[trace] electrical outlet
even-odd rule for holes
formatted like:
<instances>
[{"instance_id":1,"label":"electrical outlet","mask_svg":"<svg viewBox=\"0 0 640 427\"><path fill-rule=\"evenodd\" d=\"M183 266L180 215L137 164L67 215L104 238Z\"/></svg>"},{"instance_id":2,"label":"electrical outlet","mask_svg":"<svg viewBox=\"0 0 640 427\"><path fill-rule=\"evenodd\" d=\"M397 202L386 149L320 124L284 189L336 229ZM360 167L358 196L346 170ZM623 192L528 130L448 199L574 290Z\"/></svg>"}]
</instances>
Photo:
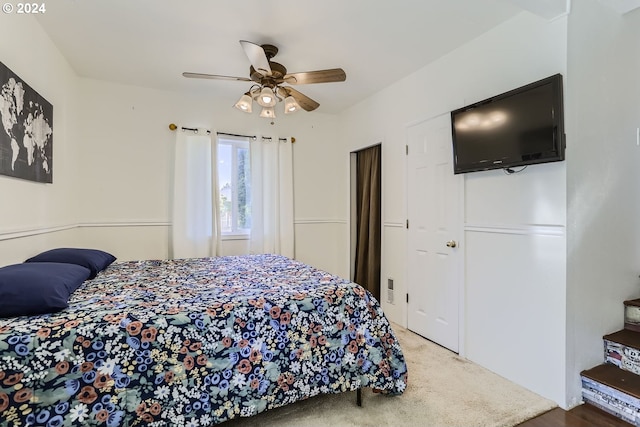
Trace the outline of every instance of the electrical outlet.
<instances>
[{"instance_id":1,"label":"electrical outlet","mask_svg":"<svg viewBox=\"0 0 640 427\"><path fill-rule=\"evenodd\" d=\"M392 278L388 278L387 287L387 301L388 303L393 304L394 302L394 298L393 294L394 288L394 281Z\"/></svg>"}]
</instances>

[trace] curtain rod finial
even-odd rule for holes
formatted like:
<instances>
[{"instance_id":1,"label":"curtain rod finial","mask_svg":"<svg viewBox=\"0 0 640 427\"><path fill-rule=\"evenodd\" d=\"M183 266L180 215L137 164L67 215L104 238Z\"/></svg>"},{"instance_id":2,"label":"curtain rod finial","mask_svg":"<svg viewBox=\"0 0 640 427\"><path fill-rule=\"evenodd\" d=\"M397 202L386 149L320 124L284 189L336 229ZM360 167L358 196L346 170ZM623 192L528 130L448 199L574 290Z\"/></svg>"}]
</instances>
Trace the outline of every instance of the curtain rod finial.
<instances>
[{"instance_id":1,"label":"curtain rod finial","mask_svg":"<svg viewBox=\"0 0 640 427\"><path fill-rule=\"evenodd\" d=\"M291 143L295 143L296 141L295 137L291 137Z\"/></svg>"},{"instance_id":2,"label":"curtain rod finial","mask_svg":"<svg viewBox=\"0 0 640 427\"><path fill-rule=\"evenodd\" d=\"M171 131L175 131L177 128L177 126L173 123L172 122L169 126L169 128Z\"/></svg>"}]
</instances>

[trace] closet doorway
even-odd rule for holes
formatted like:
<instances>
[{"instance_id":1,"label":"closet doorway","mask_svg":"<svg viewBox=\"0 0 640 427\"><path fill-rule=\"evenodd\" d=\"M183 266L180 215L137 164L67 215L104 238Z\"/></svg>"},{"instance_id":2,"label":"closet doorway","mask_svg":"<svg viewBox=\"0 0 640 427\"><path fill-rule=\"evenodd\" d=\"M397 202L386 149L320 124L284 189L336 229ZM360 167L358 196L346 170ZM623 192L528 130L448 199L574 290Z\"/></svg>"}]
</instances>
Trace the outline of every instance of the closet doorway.
<instances>
[{"instance_id":1,"label":"closet doorway","mask_svg":"<svg viewBox=\"0 0 640 427\"><path fill-rule=\"evenodd\" d=\"M381 249L381 159L381 143L373 146L351 153L351 253L352 280L364 287L376 297L380 301Z\"/></svg>"}]
</instances>

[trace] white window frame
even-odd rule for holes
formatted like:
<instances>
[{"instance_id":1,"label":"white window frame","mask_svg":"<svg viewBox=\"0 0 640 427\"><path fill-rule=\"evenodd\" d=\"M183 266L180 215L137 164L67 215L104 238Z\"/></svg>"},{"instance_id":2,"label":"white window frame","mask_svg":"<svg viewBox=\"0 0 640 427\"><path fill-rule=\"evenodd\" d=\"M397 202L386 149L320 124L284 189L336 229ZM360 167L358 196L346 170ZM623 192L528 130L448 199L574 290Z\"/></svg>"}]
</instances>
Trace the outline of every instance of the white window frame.
<instances>
[{"instance_id":1,"label":"white window frame","mask_svg":"<svg viewBox=\"0 0 640 427\"><path fill-rule=\"evenodd\" d=\"M218 146L225 145L232 147L231 164L232 175L231 173L232 204L231 208L232 224L232 231L222 231L221 236L222 240L244 240L249 239L251 230L249 229L234 229L237 223L238 211L237 177L237 172L235 173L232 171L237 171L238 163L238 149L246 149L250 154L250 138L226 136L218 136Z\"/></svg>"}]
</instances>

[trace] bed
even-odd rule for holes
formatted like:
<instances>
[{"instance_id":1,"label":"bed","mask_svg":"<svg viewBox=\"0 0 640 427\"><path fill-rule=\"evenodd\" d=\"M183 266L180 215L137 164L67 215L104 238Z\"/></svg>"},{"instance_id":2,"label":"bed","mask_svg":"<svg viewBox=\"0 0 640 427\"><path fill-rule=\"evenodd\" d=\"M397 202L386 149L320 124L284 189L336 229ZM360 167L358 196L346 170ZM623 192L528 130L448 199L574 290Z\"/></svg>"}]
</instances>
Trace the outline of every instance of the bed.
<instances>
[{"instance_id":1,"label":"bed","mask_svg":"<svg viewBox=\"0 0 640 427\"><path fill-rule=\"evenodd\" d=\"M113 263L72 293L67 309L51 314L0 319L0 426L59 426L80 425L131 426L209 426L237 417L246 417L320 394L339 393L367 387L393 396L403 393L407 383L407 367L397 339L378 302L361 286L294 260L274 254L173 260L150 260Z\"/></svg>"}]
</instances>

